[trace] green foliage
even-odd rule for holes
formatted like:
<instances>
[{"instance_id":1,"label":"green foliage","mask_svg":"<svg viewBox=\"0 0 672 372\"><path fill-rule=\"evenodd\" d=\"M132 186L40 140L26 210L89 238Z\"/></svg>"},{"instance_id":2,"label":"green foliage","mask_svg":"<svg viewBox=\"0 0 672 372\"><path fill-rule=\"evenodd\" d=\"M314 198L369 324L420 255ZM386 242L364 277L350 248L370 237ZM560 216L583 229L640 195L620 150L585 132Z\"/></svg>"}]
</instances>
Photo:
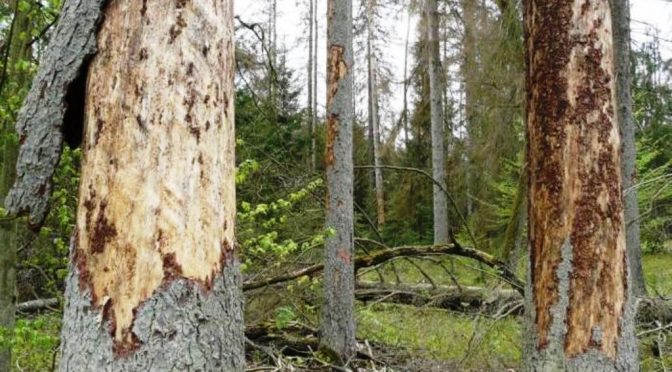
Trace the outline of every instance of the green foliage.
<instances>
[{"instance_id":1,"label":"green foliage","mask_svg":"<svg viewBox=\"0 0 672 372\"><path fill-rule=\"evenodd\" d=\"M652 141L643 138L638 144L638 153L637 166L640 176L635 186L638 196L640 211L642 250L647 253L656 253L662 251L665 242L672 239L672 158L666 158L665 154L658 149L663 145L658 140ZM670 143L665 139L661 139L665 143Z\"/></svg>"},{"instance_id":2,"label":"green foliage","mask_svg":"<svg viewBox=\"0 0 672 372\"><path fill-rule=\"evenodd\" d=\"M44 225L40 230L38 234L20 255L21 259L20 267L25 268L23 272L26 277L20 282L19 292L31 297L35 294L46 297L61 296L64 280L68 272L69 247L71 238L75 225L79 180L79 172L81 161L81 149L72 150L66 146L62 154L58 167L54 176L54 189L50 200L51 208Z\"/></svg>"},{"instance_id":3,"label":"green foliage","mask_svg":"<svg viewBox=\"0 0 672 372\"><path fill-rule=\"evenodd\" d=\"M378 304L363 308L358 312L358 336L367 338L390 345L407 349L413 353L413 359L435 359L460 362L460 368L454 367L450 370L461 370L465 368L473 368L477 370L503 370L516 367L520 364L522 339L520 325L515 317L497 320L467 316L435 309L426 309L407 306L384 304Z\"/></svg>"},{"instance_id":4,"label":"green foliage","mask_svg":"<svg viewBox=\"0 0 672 372\"><path fill-rule=\"evenodd\" d=\"M282 329L286 327L291 323L296 320L296 315L292 308L287 306L283 306L285 307L280 307L276 309L276 313L275 320L276 326L278 329Z\"/></svg>"},{"instance_id":5,"label":"green foliage","mask_svg":"<svg viewBox=\"0 0 672 372\"><path fill-rule=\"evenodd\" d=\"M13 331L4 331L0 333L0 345L4 346L8 345L12 347L13 363L17 371L47 371L52 370L52 365L56 358L56 354L58 350L61 319L61 313L52 313L30 318L21 318L17 320L16 325Z\"/></svg>"}]
</instances>

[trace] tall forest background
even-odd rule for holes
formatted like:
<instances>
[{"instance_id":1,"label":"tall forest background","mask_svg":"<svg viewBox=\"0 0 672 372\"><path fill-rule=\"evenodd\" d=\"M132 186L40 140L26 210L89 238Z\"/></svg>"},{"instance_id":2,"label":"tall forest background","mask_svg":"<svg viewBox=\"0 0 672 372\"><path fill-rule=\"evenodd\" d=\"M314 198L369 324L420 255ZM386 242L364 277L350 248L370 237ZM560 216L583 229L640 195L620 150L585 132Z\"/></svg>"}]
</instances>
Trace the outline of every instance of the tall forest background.
<instances>
[{"instance_id":1,"label":"tall forest background","mask_svg":"<svg viewBox=\"0 0 672 372\"><path fill-rule=\"evenodd\" d=\"M294 10L304 13L306 38L300 46L310 62L301 68L287 64L286 46L278 42L273 0L259 19L236 19L236 46L237 236L245 280L272 277L320 262L324 238L333 232L324 229L324 109L316 98L318 75L317 33L309 9L324 13L324 3L302 0ZM525 147L522 25L519 1L482 1L465 8L461 2L442 2L441 51L445 75L446 164L450 230L457 240L506 261L523 278L526 258ZM356 122L354 134L356 254L366 255L388 247L432 245L433 239L430 112L429 79L425 58L427 41L421 5L412 0L356 1ZM639 200L643 263L649 296L672 295L672 112L672 60L662 58L661 48L672 44L665 35L652 35L647 43L632 43L632 90L636 128L638 182L635 187ZM484 315L482 307L465 302L444 306L401 304L379 300L358 302L359 337L402 349L416 360L466 368L505 368L519 365L521 330L517 319L506 312ZM57 348L64 279L67 273L69 243L74 224L81 157L77 136L70 135L56 175L51 211L40 232L21 231L19 245L17 303L55 298L37 312L26 307L14 331L2 333L2 341L13 345L16 370L39 371L51 369ZM0 196L4 196L11 183L18 139L12 127L58 16L62 1L10 0L0 2L0 142L1 153ZM428 286L503 287L500 277L480 263L464 258L426 257L398 259L377 268L358 271L358 279L365 283L381 282ZM262 288L247 293L246 324L271 324L279 330L298 324L316 325L321 284L318 277L303 277L282 287ZM396 82L386 55L390 28L403 27L408 13L420 17L417 28L408 30L406 77ZM641 335L641 352L644 368L654 370L672 362L672 342L658 332ZM380 193L376 194L376 176L371 164L382 165ZM300 366L302 356L289 357ZM402 94L403 108L395 105Z\"/></svg>"}]
</instances>

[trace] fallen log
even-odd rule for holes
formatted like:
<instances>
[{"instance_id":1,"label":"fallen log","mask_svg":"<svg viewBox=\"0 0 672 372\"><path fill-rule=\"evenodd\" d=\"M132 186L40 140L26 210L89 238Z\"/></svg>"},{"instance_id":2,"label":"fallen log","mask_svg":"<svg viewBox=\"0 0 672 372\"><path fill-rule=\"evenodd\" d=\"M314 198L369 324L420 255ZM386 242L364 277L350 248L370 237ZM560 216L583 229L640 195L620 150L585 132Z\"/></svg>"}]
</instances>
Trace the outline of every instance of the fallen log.
<instances>
[{"instance_id":1,"label":"fallen log","mask_svg":"<svg viewBox=\"0 0 672 372\"><path fill-rule=\"evenodd\" d=\"M518 291L510 289L490 289L472 286L433 286L429 284L406 284L396 285L372 282L358 282L355 293L356 299L366 303L377 302L395 303L423 307L430 307L451 310L466 311L471 310L485 311L493 314L503 309L510 308L515 305L522 304L523 297ZM516 310L510 314L518 315L522 314L522 307L518 305Z\"/></svg>"},{"instance_id":2,"label":"fallen log","mask_svg":"<svg viewBox=\"0 0 672 372\"><path fill-rule=\"evenodd\" d=\"M643 323L651 323L653 322L668 323L672 322L672 300L660 298L644 298L639 300L638 306L637 317L638 322Z\"/></svg>"},{"instance_id":3,"label":"fallen log","mask_svg":"<svg viewBox=\"0 0 672 372\"><path fill-rule=\"evenodd\" d=\"M435 255L453 255L470 258L482 263L496 270L501 277L515 288L520 294L524 294L524 284L508 267L504 262L489 254L475 249L463 247L456 243L449 244L428 246L404 246L396 248L379 251L372 254L356 257L354 261L355 270L376 266L396 258L403 257L415 257ZM297 279L304 276L312 277L320 273L324 270L324 264L317 264L299 270L274 277L255 281L246 281L243 285L243 290L247 291L264 287Z\"/></svg>"}]
</instances>

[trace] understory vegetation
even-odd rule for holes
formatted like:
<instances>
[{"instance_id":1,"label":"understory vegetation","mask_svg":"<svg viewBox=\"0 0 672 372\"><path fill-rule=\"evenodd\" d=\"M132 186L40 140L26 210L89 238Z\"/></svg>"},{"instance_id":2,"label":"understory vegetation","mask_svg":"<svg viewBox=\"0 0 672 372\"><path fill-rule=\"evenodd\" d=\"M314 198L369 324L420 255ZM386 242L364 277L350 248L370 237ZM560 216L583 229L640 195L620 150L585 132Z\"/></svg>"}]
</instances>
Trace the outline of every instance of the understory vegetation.
<instances>
[{"instance_id":1,"label":"understory vegetation","mask_svg":"<svg viewBox=\"0 0 672 372\"><path fill-rule=\"evenodd\" d=\"M451 36L450 30L465 28L461 15L443 8L446 19L442 31L443 61L455 64L444 74L472 86L468 103L461 93L445 93L447 194L451 243L489 254L487 259L476 260L460 255L432 254L389 258L379 264L357 268L357 338L366 355L357 365L379 371L517 370L520 366L525 335L522 329L522 302L514 281L502 274L505 268L523 282L527 276L525 149L523 118L522 27L492 5L477 10L482 23L473 33L477 58L465 58L461 37ZM288 64L287 51L277 47L277 56L269 56L266 40L259 32L265 24L237 23L236 127L237 243L245 285L311 269L322 262L325 240L335 232L325 226L325 116L317 101L306 107L301 68ZM376 201L373 144L369 129L366 96L357 94L354 136L355 256L363 257L400 247L415 248L433 245L429 74L422 60L428 44L421 19L416 30L411 30L409 74L401 84L391 76L389 58L382 54L389 32L381 23L376 30L379 82L374 92L379 96L381 131L379 141L384 180L384 224ZM54 299L48 306L38 305L19 311L15 329L0 334L0 346L11 345L14 371L51 371L58 365L59 336L71 238L75 225L82 152L77 142L65 147L54 181L50 213L39 231L21 230L18 252L16 303ZM660 38L654 37L651 42L633 45L632 66L638 177L634 188L625 192L637 192L640 211L642 261L649 297L669 302L672 290L672 63L661 56ZM309 370L332 369L334 361L314 348L322 301L321 268L246 290L247 366ZM6 46L0 90L0 150L20 142L12 126L49 37L49 28L56 22L62 1L32 1L0 2L0 37L5 44L20 43L31 51L11 57ZM641 367L644 371L667 371L672 365L672 317L638 320ZM356 19L356 60L360 67L366 65L364 8ZM21 38L13 39L9 26L20 11L29 17ZM396 1L382 1L375 17L382 18L407 9ZM404 86L409 92L405 110L393 106L395 92ZM366 81L366 71L357 71L356 81ZM407 11L418 15L417 3ZM6 212L0 208L0 224ZM2 157L0 165L13 160Z\"/></svg>"}]
</instances>

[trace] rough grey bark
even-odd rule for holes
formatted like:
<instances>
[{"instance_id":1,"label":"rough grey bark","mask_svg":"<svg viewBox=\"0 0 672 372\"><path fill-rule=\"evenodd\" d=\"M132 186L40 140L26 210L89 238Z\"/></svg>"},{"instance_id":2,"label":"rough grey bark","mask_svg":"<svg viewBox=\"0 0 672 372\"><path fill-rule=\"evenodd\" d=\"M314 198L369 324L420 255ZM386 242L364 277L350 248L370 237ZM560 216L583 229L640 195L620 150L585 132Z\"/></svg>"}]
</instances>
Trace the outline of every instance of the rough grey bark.
<instances>
[{"instance_id":1,"label":"rough grey bark","mask_svg":"<svg viewBox=\"0 0 672 372\"><path fill-rule=\"evenodd\" d=\"M611 0L614 47L614 54L616 75L617 108L616 112L621 133L622 159L621 167L622 173L622 185L624 192L624 209L626 225L626 242L634 296L645 297L647 293L643 272L641 258L639 209L636 182L636 158L635 125L632 110L631 81L630 70L630 9L628 0Z\"/></svg>"},{"instance_id":2,"label":"rough grey bark","mask_svg":"<svg viewBox=\"0 0 672 372\"><path fill-rule=\"evenodd\" d=\"M20 214L27 213L31 224L38 225L45 219L48 208L48 203L52 188L51 179L59 160L63 141L63 127L71 126L77 128L81 123L64 123L68 103L66 98L74 81L85 72L86 65L96 51L96 30L100 21L106 0L67 0L62 9L59 21L46 52L40 64L40 68L17 119L16 128L21 144L17 164L17 179L6 199L5 204L11 214Z\"/></svg>"},{"instance_id":3,"label":"rough grey bark","mask_svg":"<svg viewBox=\"0 0 672 372\"><path fill-rule=\"evenodd\" d=\"M432 153L432 172L433 178L439 181L445 188L446 182L444 139L445 135L442 100L443 90L441 82L442 74L439 45L439 22L438 5L436 0L426 0L425 9L427 21L428 51L427 55L429 72L430 88L431 123ZM434 245L448 242L448 224L447 197L438 185L433 185L433 192Z\"/></svg>"},{"instance_id":4,"label":"rough grey bark","mask_svg":"<svg viewBox=\"0 0 672 372\"><path fill-rule=\"evenodd\" d=\"M326 173L327 183L327 198L326 227L334 229L335 234L327 238L325 244L325 272L324 276L325 302L323 306L321 324L321 345L345 361L356 352L354 300L355 279L354 275L353 206L353 123L354 119L353 96L352 0L329 0L328 8L327 107Z\"/></svg>"},{"instance_id":5,"label":"rough grey bark","mask_svg":"<svg viewBox=\"0 0 672 372\"><path fill-rule=\"evenodd\" d=\"M374 190L377 213L377 222L380 227L385 224L385 218L384 191L382 170L379 166L381 165L380 133L379 122L377 87L376 60L373 50L374 34L374 9L375 5L374 1L369 0L367 7L367 40L368 94L368 117L372 152L375 168L372 170L374 178Z\"/></svg>"},{"instance_id":6,"label":"rough grey bark","mask_svg":"<svg viewBox=\"0 0 672 372\"><path fill-rule=\"evenodd\" d=\"M136 350L115 350L114 339L110 337L110 329L114 327L113 321L101 317L100 310L92 306L92 296L89 290L82 291L81 274L74 264L70 266L70 273L67 278L65 296L68 300L63 317L61 344L62 355L59 370L65 372L82 372L189 371L242 371L245 365L243 340L244 334L242 311L241 277L237 263L231 261L215 279L211 290L206 291L193 282L181 279L172 282L137 308L132 330L140 345Z\"/></svg>"},{"instance_id":7,"label":"rough grey bark","mask_svg":"<svg viewBox=\"0 0 672 372\"><path fill-rule=\"evenodd\" d=\"M527 313L525 357L524 368L529 371L638 371L638 346L634 331L635 304L628 270L621 179L620 140L618 124L615 116L616 90L611 17L609 0L585 0L570 2L549 2L542 0L526 0L524 4L527 97L526 108L528 148L529 192L528 206L530 261L526 309Z\"/></svg>"},{"instance_id":8,"label":"rough grey bark","mask_svg":"<svg viewBox=\"0 0 672 372\"><path fill-rule=\"evenodd\" d=\"M66 297L60 371L158 371L181 370L214 371L242 371L244 366L243 307L239 268L235 253L235 212L234 57L233 0L154 1L114 0L104 10L104 20L95 36L98 51L88 69L83 117L85 126L79 200Z\"/></svg>"}]
</instances>

